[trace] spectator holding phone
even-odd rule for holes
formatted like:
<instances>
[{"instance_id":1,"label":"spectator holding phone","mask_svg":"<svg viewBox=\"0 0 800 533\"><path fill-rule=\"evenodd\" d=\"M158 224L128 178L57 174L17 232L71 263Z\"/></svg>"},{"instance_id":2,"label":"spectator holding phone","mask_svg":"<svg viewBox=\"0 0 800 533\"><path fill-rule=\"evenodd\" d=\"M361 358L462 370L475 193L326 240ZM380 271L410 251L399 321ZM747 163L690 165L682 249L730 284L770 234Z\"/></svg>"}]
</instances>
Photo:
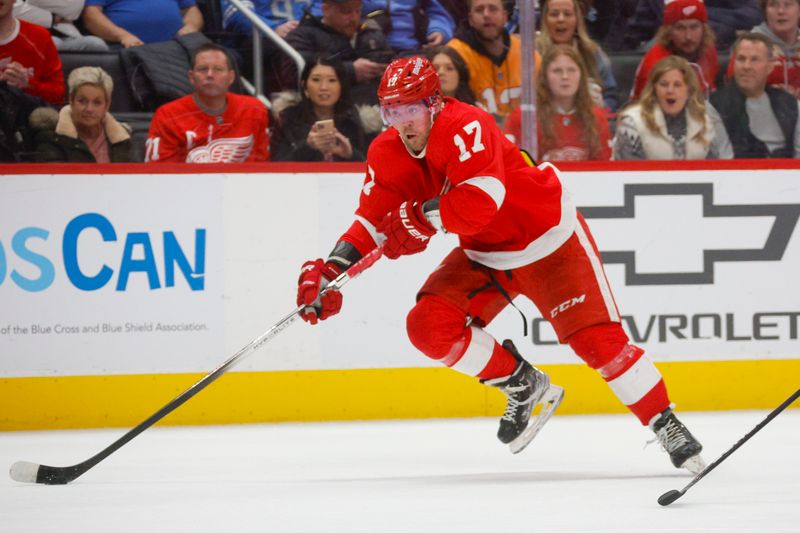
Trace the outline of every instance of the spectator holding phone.
<instances>
[{"instance_id":1,"label":"spectator holding phone","mask_svg":"<svg viewBox=\"0 0 800 533\"><path fill-rule=\"evenodd\" d=\"M272 135L271 153L273 161L363 161L366 146L364 129L357 110L350 100L349 81L342 63L338 60L321 57L306 63L301 76L300 102L280 112L277 126Z\"/></svg>"}]
</instances>

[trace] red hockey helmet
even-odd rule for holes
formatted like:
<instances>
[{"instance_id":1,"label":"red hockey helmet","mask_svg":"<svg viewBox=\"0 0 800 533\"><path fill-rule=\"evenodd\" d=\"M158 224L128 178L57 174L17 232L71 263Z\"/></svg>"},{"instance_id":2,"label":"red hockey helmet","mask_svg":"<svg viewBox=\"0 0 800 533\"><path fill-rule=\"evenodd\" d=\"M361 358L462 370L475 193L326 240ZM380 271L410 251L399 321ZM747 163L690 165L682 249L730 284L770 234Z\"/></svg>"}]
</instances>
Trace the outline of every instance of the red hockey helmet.
<instances>
[{"instance_id":1,"label":"red hockey helmet","mask_svg":"<svg viewBox=\"0 0 800 533\"><path fill-rule=\"evenodd\" d=\"M417 56L398 59L390 64L384 73L377 93L381 106L410 103L422 100L430 100L429 104L435 103L441 96L440 84L437 72L428 59Z\"/></svg>"}]
</instances>

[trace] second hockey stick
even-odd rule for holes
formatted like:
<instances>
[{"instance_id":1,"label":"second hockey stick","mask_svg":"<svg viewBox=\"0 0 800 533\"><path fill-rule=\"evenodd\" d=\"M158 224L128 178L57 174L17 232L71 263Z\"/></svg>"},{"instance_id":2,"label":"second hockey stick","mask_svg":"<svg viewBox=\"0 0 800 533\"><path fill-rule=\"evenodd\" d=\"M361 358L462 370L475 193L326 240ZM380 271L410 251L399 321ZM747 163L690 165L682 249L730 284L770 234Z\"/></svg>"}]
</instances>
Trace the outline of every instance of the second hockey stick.
<instances>
[{"instance_id":1,"label":"second hockey stick","mask_svg":"<svg viewBox=\"0 0 800 533\"><path fill-rule=\"evenodd\" d=\"M261 335L257 337L189 388L145 420L98 453L85 461L71 466L59 467L43 465L25 461L15 462L10 469L10 475L13 480L25 483L36 483L52 485L67 484L85 473L127 443L183 404L217 379L245 357L276 336L297 320L304 306L300 305ZM376 262L382 255L382 246L378 246L331 282L325 290L339 290L350 280L357 276Z\"/></svg>"},{"instance_id":2,"label":"second hockey stick","mask_svg":"<svg viewBox=\"0 0 800 533\"><path fill-rule=\"evenodd\" d=\"M754 435L781 412L797 399L800 395L800 389L799 389L774 410L761 422L749 432L732 447L714 462L709 465L681 490L671 490L661 495L658 499L658 503L663 506L669 505L679 498L695 484L716 467Z\"/></svg>"}]
</instances>

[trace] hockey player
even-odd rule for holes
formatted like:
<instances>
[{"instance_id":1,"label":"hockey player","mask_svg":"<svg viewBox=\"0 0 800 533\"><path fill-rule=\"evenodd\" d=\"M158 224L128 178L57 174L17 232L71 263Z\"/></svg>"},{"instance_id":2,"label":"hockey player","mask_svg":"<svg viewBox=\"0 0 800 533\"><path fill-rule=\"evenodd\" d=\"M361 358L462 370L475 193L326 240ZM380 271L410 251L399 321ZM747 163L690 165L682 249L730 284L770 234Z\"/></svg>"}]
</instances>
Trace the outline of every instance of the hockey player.
<instances>
[{"instance_id":1,"label":"hockey player","mask_svg":"<svg viewBox=\"0 0 800 533\"><path fill-rule=\"evenodd\" d=\"M299 280L298 305L307 305L301 317L314 324L339 312L343 296L337 291L320 292L328 282L381 243L388 259L422 252L437 232L457 233L461 241L425 282L406 320L410 341L427 356L500 389L508 398L507 409L499 424L498 439L512 445L525 435L535 405L544 402L551 389L548 376L528 363L509 340L499 343L483 329L516 295L529 297L553 326L561 343L567 343L588 365L597 370L642 424L650 424L675 466L697 471L704 466L699 454L703 447L674 415L663 378L641 349L629 343L590 231L561 184L557 168L549 164L530 167L517 149L503 135L490 115L475 107L440 95L438 77L427 59L416 57L395 60L383 75L378 94L385 123L391 127L379 135L369 148L367 173L354 221L337 243L327 260L318 259L304 263ZM579 302L565 308L562 302Z\"/></svg>"}]
</instances>

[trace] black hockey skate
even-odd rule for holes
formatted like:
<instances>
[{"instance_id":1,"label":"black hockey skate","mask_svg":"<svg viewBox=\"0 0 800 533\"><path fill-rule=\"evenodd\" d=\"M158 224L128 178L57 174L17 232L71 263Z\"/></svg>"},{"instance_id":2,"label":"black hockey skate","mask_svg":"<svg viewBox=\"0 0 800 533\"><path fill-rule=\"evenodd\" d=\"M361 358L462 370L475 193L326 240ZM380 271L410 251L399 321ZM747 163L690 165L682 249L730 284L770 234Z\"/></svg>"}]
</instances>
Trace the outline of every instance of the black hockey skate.
<instances>
[{"instance_id":1,"label":"black hockey skate","mask_svg":"<svg viewBox=\"0 0 800 533\"><path fill-rule=\"evenodd\" d=\"M505 412L501 419L497 436L500 441L508 445L513 453L518 453L526 447L552 415L563 398L564 392L562 388L551 384L548 375L524 361L511 340L505 340L502 344L519 362L512 374L507 377L484 381L484 383L498 388L507 396L508 400ZM537 405L541 405L541 410L533 417Z\"/></svg>"},{"instance_id":2,"label":"black hockey skate","mask_svg":"<svg viewBox=\"0 0 800 533\"><path fill-rule=\"evenodd\" d=\"M651 428L655 433L658 440L662 447L670 456L671 461L676 468L685 468L696 475L705 469L706 465L699 453L704 449L701 444L677 418L669 407L651 424Z\"/></svg>"}]
</instances>

